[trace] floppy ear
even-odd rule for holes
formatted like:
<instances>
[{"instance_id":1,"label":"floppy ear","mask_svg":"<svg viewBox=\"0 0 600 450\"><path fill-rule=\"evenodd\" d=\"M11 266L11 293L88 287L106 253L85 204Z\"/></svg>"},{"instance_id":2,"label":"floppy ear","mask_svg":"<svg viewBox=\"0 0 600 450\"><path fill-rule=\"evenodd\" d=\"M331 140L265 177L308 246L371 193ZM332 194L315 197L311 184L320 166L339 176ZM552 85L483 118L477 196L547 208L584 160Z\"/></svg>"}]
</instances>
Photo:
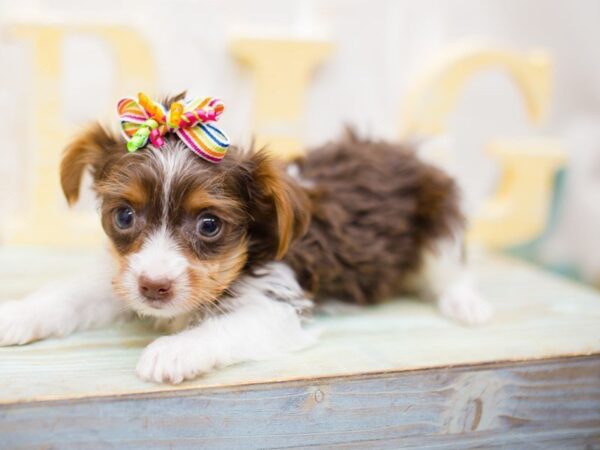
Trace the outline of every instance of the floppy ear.
<instances>
[{"instance_id":1,"label":"floppy ear","mask_svg":"<svg viewBox=\"0 0 600 450\"><path fill-rule=\"evenodd\" d=\"M250 196L250 213L254 219L255 223L250 232L260 236L261 243L250 244L256 249L257 245L264 252L271 253L270 258L282 259L287 252L291 243L306 232L310 219L310 203L307 193L292 179L287 175L282 164L274 160L264 151L258 151L251 156L252 168L252 180L249 188Z\"/></svg>"},{"instance_id":2,"label":"floppy ear","mask_svg":"<svg viewBox=\"0 0 600 450\"><path fill-rule=\"evenodd\" d=\"M100 177L103 168L118 143L116 138L99 124L94 124L76 138L65 150L60 168L61 185L65 196L70 206L78 200L82 177L86 168L90 169L95 181Z\"/></svg>"}]
</instances>

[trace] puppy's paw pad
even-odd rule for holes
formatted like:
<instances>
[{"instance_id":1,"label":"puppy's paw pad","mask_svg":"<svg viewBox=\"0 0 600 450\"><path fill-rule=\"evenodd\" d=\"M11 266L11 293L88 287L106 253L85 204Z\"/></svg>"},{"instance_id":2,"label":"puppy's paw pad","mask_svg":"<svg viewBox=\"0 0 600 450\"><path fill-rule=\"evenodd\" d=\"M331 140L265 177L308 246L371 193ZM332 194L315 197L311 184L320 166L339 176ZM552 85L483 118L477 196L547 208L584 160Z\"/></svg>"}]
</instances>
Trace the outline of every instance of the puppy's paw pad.
<instances>
[{"instance_id":1,"label":"puppy's paw pad","mask_svg":"<svg viewBox=\"0 0 600 450\"><path fill-rule=\"evenodd\" d=\"M468 325L477 325L489 322L493 315L493 309L491 305L478 294L475 290L471 289L460 288L451 290L443 295L439 301L440 312L447 317Z\"/></svg>"},{"instance_id":2,"label":"puppy's paw pad","mask_svg":"<svg viewBox=\"0 0 600 450\"><path fill-rule=\"evenodd\" d=\"M186 338L178 336L164 336L151 343L143 352L136 367L136 372L141 379L151 382L177 384L195 378L202 373L206 372L214 367L214 362L199 350L200 346Z\"/></svg>"}]
</instances>

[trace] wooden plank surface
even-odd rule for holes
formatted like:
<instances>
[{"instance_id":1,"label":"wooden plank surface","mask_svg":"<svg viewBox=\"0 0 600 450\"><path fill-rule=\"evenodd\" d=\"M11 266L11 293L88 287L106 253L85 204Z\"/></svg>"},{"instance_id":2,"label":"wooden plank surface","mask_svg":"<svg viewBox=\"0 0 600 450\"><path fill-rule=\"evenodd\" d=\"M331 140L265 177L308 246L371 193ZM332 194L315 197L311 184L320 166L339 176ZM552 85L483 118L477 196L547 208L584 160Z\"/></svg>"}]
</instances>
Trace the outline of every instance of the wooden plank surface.
<instances>
[{"instance_id":1,"label":"wooden plank surface","mask_svg":"<svg viewBox=\"0 0 600 450\"><path fill-rule=\"evenodd\" d=\"M27 403L0 406L0 449L31 449L50 448L73 449L237 448L306 448L383 449L412 448L435 449L596 449L600 447L600 359L596 357L571 357L528 364L513 363L435 369L368 376L359 376L240 387L214 388L113 398Z\"/></svg>"},{"instance_id":2,"label":"wooden plank surface","mask_svg":"<svg viewBox=\"0 0 600 450\"><path fill-rule=\"evenodd\" d=\"M219 388L256 384L337 377L506 361L529 360L575 355L600 355L600 297L597 292L563 279L559 279L526 264L502 257L480 256L474 263L483 293L492 301L498 312L492 324L477 328L462 327L439 316L432 305L409 299L341 315L318 317L311 326L322 329L321 340L310 349L270 361L246 363L214 372L198 379L175 387L142 382L135 377L134 368L140 351L157 335L140 322L80 333L65 339L53 339L21 347L0 348L0 404L136 394ZM5 250L0 251L0 298L16 297L57 276L77 271L90 255L73 253L65 254L27 250Z\"/></svg>"}]
</instances>

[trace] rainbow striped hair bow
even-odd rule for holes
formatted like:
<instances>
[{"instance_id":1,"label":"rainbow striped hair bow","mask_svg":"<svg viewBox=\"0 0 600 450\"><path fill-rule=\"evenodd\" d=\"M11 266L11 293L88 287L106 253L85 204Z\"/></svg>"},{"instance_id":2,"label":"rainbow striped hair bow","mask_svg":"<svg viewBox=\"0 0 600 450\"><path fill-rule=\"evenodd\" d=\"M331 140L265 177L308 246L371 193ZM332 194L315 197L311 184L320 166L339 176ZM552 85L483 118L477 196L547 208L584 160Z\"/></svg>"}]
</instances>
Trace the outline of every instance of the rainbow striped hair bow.
<instances>
[{"instance_id":1,"label":"rainbow striped hair bow","mask_svg":"<svg viewBox=\"0 0 600 450\"><path fill-rule=\"evenodd\" d=\"M172 103L168 111L161 103L154 101L143 93L139 93L137 100L133 98L123 98L118 102L117 109L122 132L127 141L128 151L133 152L145 146L150 142L154 147L159 148L166 142L164 136L168 133L172 133L179 137L187 147L206 160L215 163L219 163L226 153L229 146L229 138L213 124L225 109L221 100L209 97L204 99L184 102L177 101Z\"/></svg>"}]
</instances>

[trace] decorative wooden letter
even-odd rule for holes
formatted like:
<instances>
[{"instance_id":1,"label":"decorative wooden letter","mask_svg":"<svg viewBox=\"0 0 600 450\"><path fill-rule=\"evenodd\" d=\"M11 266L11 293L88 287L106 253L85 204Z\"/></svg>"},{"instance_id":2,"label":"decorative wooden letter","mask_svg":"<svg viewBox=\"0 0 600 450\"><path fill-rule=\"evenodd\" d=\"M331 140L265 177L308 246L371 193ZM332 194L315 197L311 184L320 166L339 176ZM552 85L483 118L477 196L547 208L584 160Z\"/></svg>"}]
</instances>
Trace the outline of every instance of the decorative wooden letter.
<instances>
[{"instance_id":1,"label":"decorative wooden letter","mask_svg":"<svg viewBox=\"0 0 600 450\"><path fill-rule=\"evenodd\" d=\"M455 105L462 89L468 80L479 71L491 68L501 68L512 78L523 98L531 122L538 124L547 116L551 98L551 60L544 52L535 51L523 56L514 52L481 45L466 45L455 46L422 73L409 90L401 116L400 134L403 139L443 134L446 129L448 117ZM470 234L471 238L490 247L502 247L522 244L536 237L543 231L546 224L551 199L552 181L556 172L564 163L564 152L559 142L549 139L494 139L488 148L492 157L498 160L502 170L502 178L497 192L474 218Z\"/></svg>"},{"instance_id":2,"label":"decorative wooden letter","mask_svg":"<svg viewBox=\"0 0 600 450\"><path fill-rule=\"evenodd\" d=\"M307 88L314 70L332 51L332 45L326 42L302 40L277 40L239 39L232 42L231 49L234 55L242 62L248 65L253 71L256 86L255 95L254 127L258 146L266 145L280 156L287 158L292 158L302 153L302 143L299 137L300 133L299 121L303 111Z\"/></svg>"},{"instance_id":3,"label":"decorative wooden letter","mask_svg":"<svg viewBox=\"0 0 600 450\"><path fill-rule=\"evenodd\" d=\"M141 37L129 28L92 26L84 27L32 25L17 25L11 29L13 34L31 42L33 49L33 82L31 98L35 101L31 115L33 119L31 125L34 146L32 164L28 169L32 181L30 195L25 201L26 207L25 211L6 224L3 235L3 242L9 244L80 247L99 244L102 236L98 218L92 212L80 211L67 212L60 188L58 169L62 152L69 137L69 128L62 116L62 99L60 86L62 59L62 47L65 37L72 32L90 33L100 36L110 43L115 53L117 71L115 75L117 89L121 95L141 89L150 89L154 87L155 71L152 55L149 47ZM40 233L40 224L44 227Z\"/></svg>"}]
</instances>

